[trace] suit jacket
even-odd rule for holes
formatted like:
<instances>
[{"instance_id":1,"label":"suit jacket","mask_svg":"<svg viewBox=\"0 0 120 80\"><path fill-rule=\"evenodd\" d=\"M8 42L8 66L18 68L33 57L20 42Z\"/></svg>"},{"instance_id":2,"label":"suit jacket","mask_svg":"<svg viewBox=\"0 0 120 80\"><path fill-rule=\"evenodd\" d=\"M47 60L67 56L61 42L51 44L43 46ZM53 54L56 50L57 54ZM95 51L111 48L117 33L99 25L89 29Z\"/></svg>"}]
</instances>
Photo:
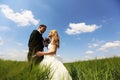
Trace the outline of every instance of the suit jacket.
<instances>
[{"instance_id":1,"label":"suit jacket","mask_svg":"<svg viewBox=\"0 0 120 80\"><path fill-rule=\"evenodd\" d=\"M32 56L38 51L43 51L44 47L43 40L44 42L44 40L41 33L37 30L33 30L30 36L28 44L29 50L28 55L31 56ZM43 56L37 58L42 59L43 59ZM31 57L31 58L32 58L33 57Z\"/></svg>"}]
</instances>

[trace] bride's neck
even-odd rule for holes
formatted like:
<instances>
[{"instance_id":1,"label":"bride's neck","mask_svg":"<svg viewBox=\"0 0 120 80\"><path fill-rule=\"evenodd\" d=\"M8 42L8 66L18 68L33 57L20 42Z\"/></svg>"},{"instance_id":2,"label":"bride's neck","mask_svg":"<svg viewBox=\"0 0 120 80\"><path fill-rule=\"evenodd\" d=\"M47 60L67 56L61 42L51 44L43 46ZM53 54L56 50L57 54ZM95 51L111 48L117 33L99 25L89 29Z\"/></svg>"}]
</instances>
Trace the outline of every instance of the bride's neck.
<instances>
[{"instance_id":1,"label":"bride's neck","mask_svg":"<svg viewBox=\"0 0 120 80\"><path fill-rule=\"evenodd\" d=\"M52 37L51 39L51 43L54 43L54 39Z\"/></svg>"}]
</instances>

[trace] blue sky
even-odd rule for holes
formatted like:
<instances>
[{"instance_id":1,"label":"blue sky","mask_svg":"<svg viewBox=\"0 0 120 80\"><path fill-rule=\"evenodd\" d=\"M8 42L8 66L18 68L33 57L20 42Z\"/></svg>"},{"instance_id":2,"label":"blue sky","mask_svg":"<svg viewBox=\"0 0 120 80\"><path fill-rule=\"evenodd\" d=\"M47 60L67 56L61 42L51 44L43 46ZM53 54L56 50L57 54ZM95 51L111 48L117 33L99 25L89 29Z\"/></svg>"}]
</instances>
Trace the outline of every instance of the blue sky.
<instances>
[{"instance_id":1,"label":"blue sky","mask_svg":"<svg viewBox=\"0 0 120 80\"><path fill-rule=\"evenodd\" d=\"M14 60L27 60L26 58L28 50L28 45L27 47L29 37L32 30L37 29L39 24L46 24L47 26L47 30L42 37L46 38L50 30L55 29L58 31L60 38L60 47L58 50L57 55L59 55L64 61L85 60L93 59L98 58L103 58L115 56L120 56L120 25L120 1L118 0L62 0L58 1L52 0L21 0L1 0L0 3L0 58Z\"/></svg>"}]
</instances>

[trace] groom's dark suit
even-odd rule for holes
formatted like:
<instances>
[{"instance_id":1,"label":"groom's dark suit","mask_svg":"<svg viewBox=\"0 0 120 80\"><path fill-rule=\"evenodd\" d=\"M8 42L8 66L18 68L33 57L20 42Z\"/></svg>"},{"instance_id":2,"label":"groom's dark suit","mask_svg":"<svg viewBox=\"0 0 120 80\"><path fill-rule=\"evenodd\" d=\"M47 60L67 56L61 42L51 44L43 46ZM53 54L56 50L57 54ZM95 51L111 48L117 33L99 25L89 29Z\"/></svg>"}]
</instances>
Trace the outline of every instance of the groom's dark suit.
<instances>
[{"instance_id":1,"label":"groom's dark suit","mask_svg":"<svg viewBox=\"0 0 120 80\"><path fill-rule=\"evenodd\" d=\"M29 49L28 56L27 55L29 63L31 60L33 62L34 60L35 64L41 62L39 61L43 61L41 60L45 57L44 56L36 57L38 56L33 57L31 56L36 55L34 54L38 51L43 51L44 46L43 41L44 43L44 40L41 33L37 30L33 30L33 31L30 36L28 44Z\"/></svg>"}]
</instances>

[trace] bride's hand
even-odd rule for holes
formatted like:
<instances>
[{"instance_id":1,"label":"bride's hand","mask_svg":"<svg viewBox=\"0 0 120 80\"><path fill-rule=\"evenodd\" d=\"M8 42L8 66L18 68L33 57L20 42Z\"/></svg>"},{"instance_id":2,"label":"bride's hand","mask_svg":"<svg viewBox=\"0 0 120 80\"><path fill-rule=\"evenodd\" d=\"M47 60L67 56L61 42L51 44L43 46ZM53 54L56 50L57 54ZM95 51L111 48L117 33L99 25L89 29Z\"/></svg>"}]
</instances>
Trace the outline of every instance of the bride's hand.
<instances>
[{"instance_id":1,"label":"bride's hand","mask_svg":"<svg viewBox=\"0 0 120 80\"><path fill-rule=\"evenodd\" d=\"M43 56L44 54L43 53L45 52L38 51L37 53L36 51L36 56Z\"/></svg>"}]
</instances>

